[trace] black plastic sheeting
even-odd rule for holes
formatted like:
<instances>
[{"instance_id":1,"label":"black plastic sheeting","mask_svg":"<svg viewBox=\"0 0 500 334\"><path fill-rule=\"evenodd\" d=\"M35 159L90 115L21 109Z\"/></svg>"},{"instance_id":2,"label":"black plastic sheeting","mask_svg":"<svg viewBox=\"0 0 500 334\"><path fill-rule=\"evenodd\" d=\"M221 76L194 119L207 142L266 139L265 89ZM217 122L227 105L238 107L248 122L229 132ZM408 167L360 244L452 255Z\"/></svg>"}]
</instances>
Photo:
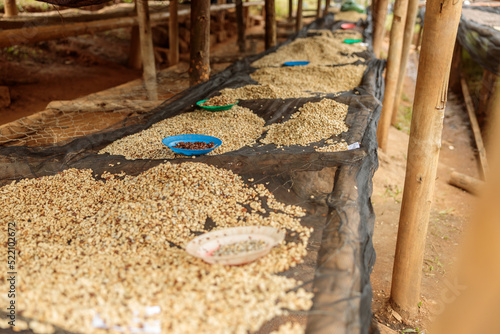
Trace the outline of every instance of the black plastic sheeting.
<instances>
[{"instance_id":1,"label":"black plastic sheeting","mask_svg":"<svg viewBox=\"0 0 500 334\"><path fill-rule=\"evenodd\" d=\"M468 19L462 13L457 33L457 40L463 48L467 50L473 60L483 68L497 75L500 75L500 32L489 26ZM486 12L500 14L500 8L494 7L464 6L463 8L475 9ZM418 16L424 23L425 7L419 10ZM500 27L500 22L497 23Z\"/></svg>"},{"instance_id":2,"label":"black plastic sheeting","mask_svg":"<svg viewBox=\"0 0 500 334\"><path fill-rule=\"evenodd\" d=\"M382 73L385 67L385 61L374 59L371 48L371 22L358 21L358 25L364 28L366 41L370 44L370 50L362 54L368 66L360 86L352 91L326 97L350 105L346 121L350 130L333 139L344 139L347 143L360 142L361 148L348 151L330 153L316 152L314 146L323 146L324 140L306 147L292 146L282 149L275 146L258 144L216 156L203 156L192 159L181 158L168 161L173 163L199 162L230 169L247 179L253 178L260 183L271 182L268 187L277 199L288 204L298 204L308 209L308 215L302 219L302 224L316 228L307 248L309 252L303 264L282 274L302 279L311 291L315 292L312 309L306 314L292 314L292 317L307 317L307 333L377 333L377 329L372 327L372 315L371 310L372 292L370 276L375 260L372 238L374 225L374 215L370 199L372 191L372 177L378 166L376 130L380 113L384 87ZM96 152L115 140L140 131L163 119L194 110L194 106L197 101L217 94L219 90L228 87L234 88L257 83L248 76L254 70L249 63L276 50L280 45L262 54L239 61L207 82L193 87L171 98L149 113L125 120L122 128L108 132L104 131L76 139L62 146L28 147L0 147L0 182L4 184L13 180L51 175L69 168L92 168L96 174L125 172L130 175L136 175L165 161L163 160L127 160L120 156L100 155ZM240 105L249 108L266 121L266 125L289 119L290 115L306 102L318 101L325 97L314 98L251 100L241 101ZM320 173L325 170L333 173L331 179L323 177L322 181L329 181L332 191L324 194L323 198L311 201L309 190L314 178L321 178ZM338 29L342 22L335 22L332 14L315 21L285 43L286 44L298 37L305 37L311 29ZM287 319L276 319L265 325L261 332L277 329L275 324ZM299 178L309 180L300 186Z\"/></svg>"}]
</instances>

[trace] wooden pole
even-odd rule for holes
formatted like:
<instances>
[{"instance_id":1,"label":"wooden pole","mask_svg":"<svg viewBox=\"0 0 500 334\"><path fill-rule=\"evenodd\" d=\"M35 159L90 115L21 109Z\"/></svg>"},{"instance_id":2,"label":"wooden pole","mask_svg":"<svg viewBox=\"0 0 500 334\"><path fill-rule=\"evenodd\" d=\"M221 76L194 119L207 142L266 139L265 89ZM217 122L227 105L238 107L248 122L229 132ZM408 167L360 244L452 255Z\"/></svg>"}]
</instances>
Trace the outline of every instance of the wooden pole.
<instances>
[{"instance_id":1,"label":"wooden pole","mask_svg":"<svg viewBox=\"0 0 500 334\"><path fill-rule=\"evenodd\" d=\"M317 0L317 7L316 18L320 18L321 16L321 4L322 0Z\"/></svg>"},{"instance_id":2,"label":"wooden pole","mask_svg":"<svg viewBox=\"0 0 500 334\"><path fill-rule=\"evenodd\" d=\"M419 63L408 150L407 166L396 248L391 290L391 302L396 311L407 318L417 314L417 305L420 300L420 293L423 259L429 216L435 183L445 108L447 97L448 80L453 50L460 18L462 1L448 1L444 3L440 0L428 0L426 8L426 21L423 35L422 50Z\"/></svg>"},{"instance_id":3,"label":"wooden pole","mask_svg":"<svg viewBox=\"0 0 500 334\"><path fill-rule=\"evenodd\" d=\"M210 0L193 0L191 4L191 30L190 39L191 43L190 52L190 66L189 70L190 76L190 85L192 86L209 80L210 70L210 63L209 59L210 55Z\"/></svg>"},{"instance_id":4,"label":"wooden pole","mask_svg":"<svg viewBox=\"0 0 500 334\"><path fill-rule=\"evenodd\" d=\"M302 29L303 25L303 0L298 0L297 12L296 17L296 32L300 31Z\"/></svg>"},{"instance_id":5,"label":"wooden pole","mask_svg":"<svg viewBox=\"0 0 500 334\"><path fill-rule=\"evenodd\" d=\"M266 14L265 21L265 48L268 49L276 45L276 19L275 4L275 0L265 0L265 16Z\"/></svg>"},{"instance_id":6,"label":"wooden pole","mask_svg":"<svg viewBox=\"0 0 500 334\"><path fill-rule=\"evenodd\" d=\"M139 30L138 26L133 26L131 30L131 37L129 54L128 65L130 67L138 70L142 68L141 50L140 41L140 37Z\"/></svg>"},{"instance_id":7,"label":"wooden pole","mask_svg":"<svg viewBox=\"0 0 500 334\"><path fill-rule=\"evenodd\" d=\"M239 52L242 53L246 51L245 36L245 29L246 25L243 8L243 1L241 0L236 0L236 9L237 31L237 43L239 48Z\"/></svg>"},{"instance_id":8,"label":"wooden pole","mask_svg":"<svg viewBox=\"0 0 500 334\"><path fill-rule=\"evenodd\" d=\"M385 80L385 88L382 112L377 131L379 146L383 151L387 151L387 146L389 129L391 125L392 113L394 105L400 66L404 32L404 26L406 19L406 15L408 7L408 0L396 0L394 7L394 15L392 24L388 57Z\"/></svg>"},{"instance_id":9,"label":"wooden pole","mask_svg":"<svg viewBox=\"0 0 500 334\"><path fill-rule=\"evenodd\" d=\"M139 28L141 51L141 56L143 64L143 77L147 94L149 100L158 100L156 78L156 70L151 27L150 21L148 4L147 0L137 0L137 9Z\"/></svg>"},{"instance_id":10,"label":"wooden pole","mask_svg":"<svg viewBox=\"0 0 500 334\"><path fill-rule=\"evenodd\" d=\"M469 192L476 195L480 193L480 189L482 189L484 182L473 177L455 171L450 174L449 184L456 186Z\"/></svg>"},{"instance_id":11,"label":"wooden pole","mask_svg":"<svg viewBox=\"0 0 500 334\"><path fill-rule=\"evenodd\" d=\"M392 112L392 116L391 123L395 126L399 108L404 82L406 75L406 70L408 62L411 47L414 34L414 30L417 12L418 12L419 0L409 0L406 18L406 21L404 29L403 46L401 54L401 59L397 84L396 89L394 105Z\"/></svg>"},{"instance_id":12,"label":"wooden pole","mask_svg":"<svg viewBox=\"0 0 500 334\"><path fill-rule=\"evenodd\" d=\"M324 11L323 16L329 15L328 14L331 0L330 2L330 0L326 0Z\"/></svg>"},{"instance_id":13,"label":"wooden pole","mask_svg":"<svg viewBox=\"0 0 500 334\"><path fill-rule=\"evenodd\" d=\"M385 33L385 25L388 7L389 0L378 0L377 3L376 11L373 16L374 20L373 46L373 50L375 55L375 57L379 58Z\"/></svg>"},{"instance_id":14,"label":"wooden pole","mask_svg":"<svg viewBox=\"0 0 500 334\"><path fill-rule=\"evenodd\" d=\"M460 81L466 107L473 132L478 153L483 177L485 177L488 173L488 164L486 155L486 151L483 142L481 132L477 118L475 112L472 100L469 92L468 85L463 77Z\"/></svg>"},{"instance_id":15,"label":"wooden pole","mask_svg":"<svg viewBox=\"0 0 500 334\"><path fill-rule=\"evenodd\" d=\"M173 66L179 62L179 34L178 11L178 0L170 0L169 13L170 14L169 21L169 58L168 60L169 66Z\"/></svg>"},{"instance_id":16,"label":"wooden pole","mask_svg":"<svg viewBox=\"0 0 500 334\"><path fill-rule=\"evenodd\" d=\"M290 8L288 8L289 10L288 15L289 13L288 17L288 20L291 21L293 20L293 0L289 0L288 7Z\"/></svg>"},{"instance_id":17,"label":"wooden pole","mask_svg":"<svg viewBox=\"0 0 500 334\"><path fill-rule=\"evenodd\" d=\"M16 0L4 0L4 9L5 17L13 17L17 15L18 13L16 2Z\"/></svg>"}]
</instances>

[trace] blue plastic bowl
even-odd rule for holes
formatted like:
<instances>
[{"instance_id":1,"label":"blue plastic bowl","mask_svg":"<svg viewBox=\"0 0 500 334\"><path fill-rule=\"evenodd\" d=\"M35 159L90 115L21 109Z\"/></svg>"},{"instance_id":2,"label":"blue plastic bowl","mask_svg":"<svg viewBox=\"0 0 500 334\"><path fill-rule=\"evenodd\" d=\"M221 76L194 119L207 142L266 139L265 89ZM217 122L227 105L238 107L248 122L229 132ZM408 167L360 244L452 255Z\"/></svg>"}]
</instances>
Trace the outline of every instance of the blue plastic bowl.
<instances>
[{"instance_id":1,"label":"blue plastic bowl","mask_svg":"<svg viewBox=\"0 0 500 334\"><path fill-rule=\"evenodd\" d=\"M206 154L210 152L223 143L219 138L205 135L189 134L184 135L179 135L166 137L162 141L163 144L170 148L173 152L189 156ZM209 149L202 149L196 150L175 148L178 142L203 142L208 143L212 142L216 145Z\"/></svg>"},{"instance_id":2,"label":"blue plastic bowl","mask_svg":"<svg viewBox=\"0 0 500 334\"><path fill-rule=\"evenodd\" d=\"M288 61L283 64L286 66L302 66L307 65L311 62L309 61Z\"/></svg>"}]
</instances>

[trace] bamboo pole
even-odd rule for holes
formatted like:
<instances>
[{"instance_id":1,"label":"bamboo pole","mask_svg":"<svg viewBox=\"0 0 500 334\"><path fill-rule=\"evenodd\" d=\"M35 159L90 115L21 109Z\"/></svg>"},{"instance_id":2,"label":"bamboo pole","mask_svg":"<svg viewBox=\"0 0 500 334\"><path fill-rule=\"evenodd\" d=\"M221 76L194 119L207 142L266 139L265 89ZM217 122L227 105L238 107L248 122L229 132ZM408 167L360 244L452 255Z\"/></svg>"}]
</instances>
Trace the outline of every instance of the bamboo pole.
<instances>
[{"instance_id":1,"label":"bamboo pole","mask_svg":"<svg viewBox=\"0 0 500 334\"><path fill-rule=\"evenodd\" d=\"M276 45L276 38L277 40L276 31L276 19L275 4L275 0L265 0L265 48L268 49Z\"/></svg>"},{"instance_id":2,"label":"bamboo pole","mask_svg":"<svg viewBox=\"0 0 500 334\"><path fill-rule=\"evenodd\" d=\"M303 0L298 0L297 10L296 19L296 32L300 31L302 29L303 25Z\"/></svg>"},{"instance_id":3,"label":"bamboo pole","mask_svg":"<svg viewBox=\"0 0 500 334\"><path fill-rule=\"evenodd\" d=\"M148 4L147 0L137 0L137 9L139 28L141 52L141 56L143 64L143 77L148 99L153 100L158 100L156 77L156 70L151 27L150 21Z\"/></svg>"},{"instance_id":4,"label":"bamboo pole","mask_svg":"<svg viewBox=\"0 0 500 334\"><path fill-rule=\"evenodd\" d=\"M404 82L406 75L406 70L408 62L411 47L414 34L414 30L417 13L418 12L419 0L409 0L406 18L406 21L404 29L403 46L401 53L401 58L398 79L396 89L394 105L392 112L391 124L395 125L399 109Z\"/></svg>"},{"instance_id":5,"label":"bamboo pole","mask_svg":"<svg viewBox=\"0 0 500 334\"><path fill-rule=\"evenodd\" d=\"M16 0L4 0L4 7L5 17L13 17L17 15L18 13L16 2Z\"/></svg>"},{"instance_id":6,"label":"bamboo pole","mask_svg":"<svg viewBox=\"0 0 500 334\"><path fill-rule=\"evenodd\" d=\"M374 18L374 22L373 45L373 49L375 57L379 58L383 40L385 33L385 24L387 13L389 0L378 0L377 3L376 11L373 16Z\"/></svg>"},{"instance_id":7,"label":"bamboo pole","mask_svg":"<svg viewBox=\"0 0 500 334\"><path fill-rule=\"evenodd\" d=\"M191 31L190 38L191 42L190 53L190 66L189 70L190 76L190 85L192 86L206 81L209 79L210 71L210 63L209 59L210 53L210 0L193 0L191 4Z\"/></svg>"},{"instance_id":8,"label":"bamboo pole","mask_svg":"<svg viewBox=\"0 0 500 334\"><path fill-rule=\"evenodd\" d=\"M487 174L488 168L488 164L486 155L486 151L483 142L481 132L477 118L475 112L472 100L469 91L468 86L464 78L461 78L460 82L466 106L474 136L476 145L478 152L481 168L482 174L484 178Z\"/></svg>"},{"instance_id":9,"label":"bamboo pole","mask_svg":"<svg viewBox=\"0 0 500 334\"><path fill-rule=\"evenodd\" d=\"M237 43L239 48L239 52L242 53L246 51L245 36L245 29L246 25L243 8L243 1L241 0L236 0L236 9L237 31Z\"/></svg>"},{"instance_id":10,"label":"bamboo pole","mask_svg":"<svg viewBox=\"0 0 500 334\"><path fill-rule=\"evenodd\" d=\"M387 151L387 146L389 129L391 125L392 113L394 106L396 92L401 60L401 52L403 44L404 28L408 6L408 0L395 0L393 21L391 29L390 41L385 79L385 89L381 116L377 131L379 146L383 151Z\"/></svg>"},{"instance_id":11,"label":"bamboo pole","mask_svg":"<svg viewBox=\"0 0 500 334\"><path fill-rule=\"evenodd\" d=\"M444 3L440 0L428 0L426 10L426 20L422 44L422 50L419 63L408 150L407 166L394 263L390 300L395 310L405 317L410 317L416 314L420 295L423 259L429 217L436 175L447 94L449 70L461 12L462 1L448 1Z\"/></svg>"},{"instance_id":12,"label":"bamboo pole","mask_svg":"<svg viewBox=\"0 0 500 334\"><path fill-rule=\"evenodd\" d=\"M173 66L179 62L179 34L178 11L178 0L170 0L169 13L170 14L169 21L169 57L168 62L169 66Z\"/></svg>"}]
</instances>

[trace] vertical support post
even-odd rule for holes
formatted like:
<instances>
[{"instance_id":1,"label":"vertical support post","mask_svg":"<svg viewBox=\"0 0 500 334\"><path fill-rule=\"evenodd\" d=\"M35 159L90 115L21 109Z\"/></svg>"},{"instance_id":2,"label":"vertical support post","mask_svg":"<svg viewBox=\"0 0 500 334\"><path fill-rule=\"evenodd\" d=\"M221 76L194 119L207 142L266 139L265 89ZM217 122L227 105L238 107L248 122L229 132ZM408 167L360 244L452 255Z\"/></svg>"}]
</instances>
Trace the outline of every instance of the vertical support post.
<instances>
[{"instance_id":1,"label":"vertical support post","mask_svg":"<svg viewBox=\"0 0 500 334\"><path fill-rule=\"evenodd\" d=\"M293 0L289 0L288 7L290 8L288 8L289 10L288 15L289 13L288 17L288 20L291 21L293 20Z\"/></svg>"},{"instance_id":2,"label":"vertical support post","mask_svg":"<svg viewBox=\"0 0 500 334\"><path fill-rule=\"evenodd\" d=\"M176 65L179 61L179 35L178 12L178 0L171 0L169 7L169 15L170 13L169 22L169 57L168 62L170 66Z\"/></svg>"},{"instance_id":3,"label":"vertical support post","mask_svg":"<svg viewBox=\"0 0 500 334\"><path fill-rule=\"evenodd\" d=\"M268 49L276 45L276 17L275 4L275 0L265 0L265 48Z\"/></svg>"},{"instance_id":4,"label":"vertical support post","mask_svg":"<svg viewBox=\"0 0 500 334\"><path fill-rule=\"evenodd\" d=\"M392 112L392 116L391 123L395 126L401 98L401 96L404 84L404 80L406 75L406 70L408 61L413 38L414 34L414 30L417 12L418 10L419 0L409 0L404 30L403 45L400 64L399 73L396 89L394 105Z\"/></svg>"},{"instance_id":5,"label":"vertical support post","mask_svg":"<svg viewBox=\"0 0 500 334\"><path fill-rule=\"evenodd\" d=\"M142 68L141 49L140 40L139 27L137 26L133 26L131 30L130 50L129 51L128 66L134 69L140 70Z\"/></svg>"},{"instance_id":6,"label":"vertical support post","mask_svg":"<svg viewBox=\"0 0 500 334\"><path fill-rule=\"evenodd\" d=\"M329 15L328 14L331 1L330 0L326 0L324 11L323 16Z\"/></svg>"},{"instance_id":7,"label":"vertical support post","mask_svg":"<svg viewBox=\"0 0 500 334\"><path fill-rule=\"evenodd\" d=\"M298 32L302 29L303 25L303 0L298 0L297 12L296 17L296 32Z\"/></svg>"},{"instance_id":8,"label":"vertical support post","mask_svg":"<svg viewBox=\"0 0 500 334\"><path fill-rule=\"evenodd\" d=\"M449 89L456 93L461 93L461 66L462 48L460 44L456 43L454 48L454 52L452 57L452 61L450 74ZM417 43L416 48L419 47Z\"/></svg>"},{"instance_id":9,"label":"vertical support post","mask_svg":"<svg viewBox=\"0 0 500 334\"><path fill-rule=\"evenodd\" d=\"M316 18L320 18L321 16L321 4L322 0L317 0L317 9Z\"/></svg>"},{"instance_id":10,"label":"vertical support post","mask_svg":"<svg viewBox=\"0 0 500 334\"><path fill-rule=\"evenodd\" d=\"M237 43L239 48L239 52L242 53L246 51L245 38L245 29L246 25L243 8L243 1L241 0L236 0L236 9L237 31Z\"/></svg>"},{"instance_id":11,"label":"vertical support post","mask_svg":"<svg viewBox=\"0 0 500 334\"><path fill-rule=\"evenodd\" d=\"M426 17L418 72L410 133L406 174L397 240L390 299L393 307L405 317L411 317L417 313L417 305L420 299L423 260L428 223L434 188L440 147L445 105L447 99L448 81L452 55L462 8L462 1L427 0Z\"/></svg>"},{"instance_id":12,"label":"vertical support post","mask_svg":"<svg viewBox=\"0 0 500 334\"><path fill-rule=\"evenodd\" d=\"M137 11L139 26L139 30L141 50L141 55L143 66L143 77L147 94L149 100L158 100L157 92L156 75L156 70L151 27L148 4L147 0L137 0Z\"/></svg>"},{"instance_id":13,"label":"vertical support post","mask_svg":"<svg viewBox=\"0 0 500 334\"><path fill-rule=\"evenodd\" d=\"M13 17L17 15L18 13L16 2L16 0L4 0L4 7L5 17Z\"/></svg>"},{"instance_id":14,"label":"vertical support post","mask_svg":"<svg viewBox=\"0 0 500 334\"><path fill-rule=\"evenodd\" d=\"M385 33L385 24L387 13L389 0L377 0L377 4L376 11L374 14L374 24L373 45L373 49L375 57L379 58L384 37Z\"/></svg>"},{"instance_id":15,"label":"vertical support post","mask_svg":"<svg viewBox=\"0 0 500 334\"><path fill-rule=\"evenodd\" d=\"M190 66L189 70L191 86L207 81L209 79L210 71L210 63L209 59L210 55L210 0L192 0L191 5L191 23L190 38L191 42L190 53Z\"/></svg>"},{"instance_id":16,"label":"vertical support post","mask_svg":"<svg viewBox=\"0 0 500 334\"><path fill-rule=\"evenodd\" d=\"M404 26L406 19L406 15L408 7L408 0L395 0L393 21L391 29L390 41L385 79L385 88L382 111L377 133L379 142L379 146L383 151L387 151L387 145L389 129L391 125L392 113L394 107L394 103L398 79L398 73L400 68L401 58L401 53L403 42Z\"/></svg>"}]
</instances>

